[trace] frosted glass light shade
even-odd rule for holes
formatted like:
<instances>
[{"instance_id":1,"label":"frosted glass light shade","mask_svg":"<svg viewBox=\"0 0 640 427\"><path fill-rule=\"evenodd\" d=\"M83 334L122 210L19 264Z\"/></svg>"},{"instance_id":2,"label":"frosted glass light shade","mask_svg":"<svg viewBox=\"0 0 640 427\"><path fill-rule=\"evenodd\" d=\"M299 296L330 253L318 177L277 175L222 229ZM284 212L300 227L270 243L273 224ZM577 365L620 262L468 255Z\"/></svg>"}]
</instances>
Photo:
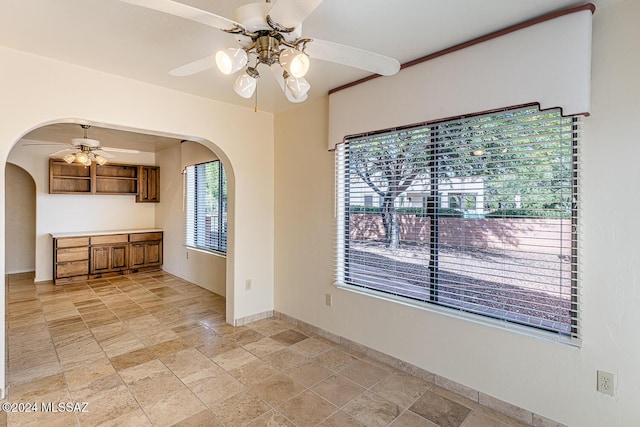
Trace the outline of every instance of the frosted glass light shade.
<instances>
[{"instance_id":1,"label":"frosted glass light shade","mask_svg":"<svg viewBox=\"0 0 640 427\"><path fill-rule=\"evenodd\" d=\"M305 95L310 89L310 85L306 79L302 78L296 78L291 75L285 78L285 83L287 88L291 93L294 98L297 99Z\"/></svg>"},{"instance_id":2,"label":"frosted glass light shade","mask_svg":"<svg viewBox=\"0 0 640 427\"><path fill-rule=\"evenodd\" d=\"M75 155L75 160L79 163L84 164L89 160L89 156L85 153L84 152L80 152Z\"/></svg>"},{"instance_id":3,"label":"frosted glass light shade","mask_svg":"<svg viewBox=\"0 0 640 427\"><path fill-rule=\"evenodd\" d=\"M283 50L282 50L279 56L279 61L282 67L292 76L296 78L300 78L307 74L309 67L309 59L304 53L292 48L288 48Z\"/></svg>"},{"instance_id":4,"label":"frosted glass light shade","mask_svg":"<svg viewBox=\"0 0 640 427\"><path fill-rule=\"evenodd\" d=\"M107 163L107 159L102 156L98 155L96 155L95 158L96 163L97 163L101 166Z\"/></svg>"},{"instance_id":5,"label":"frosted glass light shade","mask_svg":"<svg viewBox=\"0 0 640 427\"><path fill-rule=\"evenodd\" d=\"M63 157L63 159L64 161L69 164L73 163L75 159L76 158L74 154L68 154Z\"/></svg>"},{"instance_id":6,"label":"frosted glass light shade","mask_svg":"<svg viewBox=\"0 0 640 427\"><path fill-rule=\"evenodd\" d=\"M215 57L217 66L222 73L226 75L232 74L238 71L247 64L248 58L246 51L240 48L226 48L228 49L221 50L217 52Z\"/></svg>"},{"instance_id":7,"label":"frosted glass light shade","mask_svg":"<svg viewBox=\"0 0 640 427\"><path fill-rule=\"evenodd\" d=\"M257 84L257 79L251 76L245 72L239 75L234 84L234 91L240 96L244 98L250 98L255 91Z\"/></svg>"}]
</instances>

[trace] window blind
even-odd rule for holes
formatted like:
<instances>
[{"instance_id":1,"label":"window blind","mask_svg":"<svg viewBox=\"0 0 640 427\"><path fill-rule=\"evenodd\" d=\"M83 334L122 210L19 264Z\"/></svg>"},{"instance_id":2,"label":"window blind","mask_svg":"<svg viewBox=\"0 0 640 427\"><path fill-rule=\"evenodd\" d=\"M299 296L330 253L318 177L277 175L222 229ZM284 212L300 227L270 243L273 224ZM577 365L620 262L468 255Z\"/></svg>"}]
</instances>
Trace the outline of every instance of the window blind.
<instances>
[{"instance_id":1,"label":"window blind","mask_svg":"<svg viewBox=\"0 0 640 427\"><path fill-rule=\"evenodd\" d=\"M227 208L227 186L226 177L221 162L219 160L185 167L185 245L191 247L222 252L226 252Z\"/></svg>"},{"instance_id":2,"label":"window blind","mask_svg":"<svg viewBox=\"0 0 640 427\"><path fill-rule=\"evenodd\" d=\"M577 237L578 193L578 122L576 118L562 116L558 109L541 111L536 107L528 107L347 138L336 150L338 241L337 283L389 294L555 333L564 337L578 338Z\"/></svg>"}]
</instances>

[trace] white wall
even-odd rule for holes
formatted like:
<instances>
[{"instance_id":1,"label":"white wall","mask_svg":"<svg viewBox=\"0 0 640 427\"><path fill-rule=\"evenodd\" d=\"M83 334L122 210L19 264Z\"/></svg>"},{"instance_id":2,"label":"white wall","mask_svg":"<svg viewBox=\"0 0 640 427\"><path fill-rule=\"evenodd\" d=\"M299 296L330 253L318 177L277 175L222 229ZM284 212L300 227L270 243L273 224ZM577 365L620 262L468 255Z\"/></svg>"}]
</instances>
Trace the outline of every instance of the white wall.
<instances>
[{"instance_id":1,"label":"white wall","mask_svg":"<svg viewBox=\"0 0 640 427\"><path fill-rule=\"evenodd\" d=\"M135 195L81 195L49 194L49 161L48 154L52 152L51 146L17 146L11 150L8 160L26 170L34 179L36 187L36 206L35 273L35 281L53 280L52 238L49 233L59 232L98 231L150 228L155 227L155 208L153 204L145 203L135 203ZM119 153L117 162L127 164L154 164L154 153L142 152L136 155Z\"/></svg>"},{"instance_id":2,"label":"white wall","mask_svg":"<svg viewBox=\"0 0 640 427\"><path fill-rule=\"evenodd\" d=\"M640 426L640 250L636 211L640 211L640 192L635 189L640 180L640 152L637 133L633 125L640 116L640 80L637 75L640 68L640 60L635 43L640 39L640 2L633 0L597 10L594 17L592 103L592 115L584 120L583 157L581 176L580 273L582 346L577 348L363 295L333 287L334 175L333 154L326 151L328 116L326 99L308 103L296 109L276 115L275 178L275 246L276 310L378 350L502 400L571 426ZM597 369L615 373L616 381L614 398L595 390ZM332 308L323 304L326 292L334 294Z\"/></svg>"},{"instance_id":3,"label":"white wall","mask_svg":"<svg viewBox=\"0 0 640 427\"><path fill-rule=\"evenodd\" d=\"M226 276L227 321L232 322L236 319L273 310L273 115L222 103L22 52L0 47L0 91L2 98L0 105L0 160L4 163L15 142L28 132L45 124L82 120L101 126L199 141L211 149L223 161L228 175L229 196L228 253ZM5 355L5 294L0 291L0 354ZM5 237L5 192L0 195L0 241L10 246ZM251 291L244 291L244 281L248 278L254 279ZM0 384L5 382L5 364L0 362ZM0 256L0 272L5 272L4 256ZM4 188L4 174L0 174L0 188ZM0 288L4 286L4 274L0 274ZM70 211L67 217L74 217Z\"/></svg>"},{"instance_id":4,"label":"white wall","mask_svg":"<svg viewBox=\"0 0 640 427\"><path fill-rule=\"evenodd\" d=\"M7 162L5 171L6 219L5 229L7 240L13 242L12 250L5 253L6 273L35 272L35 246L36 224L36 186L31 176L23 169Z\"/></svg>"},{"instance_id":5,"label":"white wall","mask_svg":"<svg viewBox=\"0 0 640 427\"><path fill-rule=\"evenodd\" d=\"M156 216L157 226L164 229L164 261L163 270L210 290L222 296L226 295L225 283L226 279L226 257L219 256L208 252L188 249L184 245L185 215L183 193L183 184L181 146L176 146L161 151L156 154L156 158L161 171L161 202L156 209ZM209 159L193 157L188 161L198 163Z\"/></svg>"}]
</instances>

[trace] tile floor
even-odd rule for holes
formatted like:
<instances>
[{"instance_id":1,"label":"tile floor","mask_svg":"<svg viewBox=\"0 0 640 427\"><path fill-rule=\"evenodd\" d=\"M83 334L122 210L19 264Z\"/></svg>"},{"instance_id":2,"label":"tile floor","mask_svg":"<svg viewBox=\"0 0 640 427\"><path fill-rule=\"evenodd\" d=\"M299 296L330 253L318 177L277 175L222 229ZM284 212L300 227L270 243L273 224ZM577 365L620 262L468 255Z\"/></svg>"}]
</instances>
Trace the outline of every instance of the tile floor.
<instances>
[{"instance_id":1,"label":"tile floor","mask_svg":"<svg viewBox=\"0 0 640 427\"><path fill-rule=\"evenodd\" d=\"M32 280L15 276L9 278L8 301L9 403L36 403L41 411L41 402L88 402L85 412L0 413L0 424L51 426L242 426L465 426L524 426L517 421L448 391L318 337L309 336L283 320L268 319L235 328L225 323L225 299L166 273L133 275L62 286L34 284Z\"/></svg>"}]
</instances>

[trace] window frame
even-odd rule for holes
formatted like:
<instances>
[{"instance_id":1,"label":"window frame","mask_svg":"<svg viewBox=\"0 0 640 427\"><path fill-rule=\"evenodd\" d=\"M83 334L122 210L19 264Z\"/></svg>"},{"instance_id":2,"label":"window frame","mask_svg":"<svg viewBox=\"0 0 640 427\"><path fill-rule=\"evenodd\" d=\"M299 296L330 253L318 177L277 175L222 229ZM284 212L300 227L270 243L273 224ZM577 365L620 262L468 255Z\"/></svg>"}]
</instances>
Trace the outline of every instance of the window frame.
<instances>
[{"instance_id":1,"label":"window frame","mask_svg":"<svg viewBox=\"0 0 640 427\"><path fill-rule=\"evenodd\" d=\"M564 332L548 329L502 317L476 313L438 303L438 221L439 216L438 209L442 201L438 187L439 179L430 182L430 190L427 194L439 203L430 203L426 210L428 217L432 218L429 238L430 244L429 273L430 298L426 302L406 296L383 290L352 283L347 280L350 266L348 261L350 240L349 234L350 220L350 168L344 164L346 157L345 153L350 137L345 137L345 143L336 146L336 203L337 239L336 286L362 294L419 307L457 317L466 318L476 322L492 325L555 341L577 346L581 345L579 324L580 308L578 304L578 295L580 287L578 281L578 207L579 189L578 148L579 144L578 131L578 116L563 117L571 120L571 192L571 252L570 256L571 270L571 309L570 332ZM468 115L457 118L453 118L353 136L352 138L358 138L427 127L431 129L431 142L434 154L438 150L438 133L439 125L457 120L472 119L479 116L485 116L524 109L536 108L540 114L555 109L541 110L538 104L533 104ZM437 170L438 156L433 154L430 160L429 170ZM473 194L475 199L477 205L477 194ZM465 197L463 193L454 195Z\"/></svg>"}]
</instances>

